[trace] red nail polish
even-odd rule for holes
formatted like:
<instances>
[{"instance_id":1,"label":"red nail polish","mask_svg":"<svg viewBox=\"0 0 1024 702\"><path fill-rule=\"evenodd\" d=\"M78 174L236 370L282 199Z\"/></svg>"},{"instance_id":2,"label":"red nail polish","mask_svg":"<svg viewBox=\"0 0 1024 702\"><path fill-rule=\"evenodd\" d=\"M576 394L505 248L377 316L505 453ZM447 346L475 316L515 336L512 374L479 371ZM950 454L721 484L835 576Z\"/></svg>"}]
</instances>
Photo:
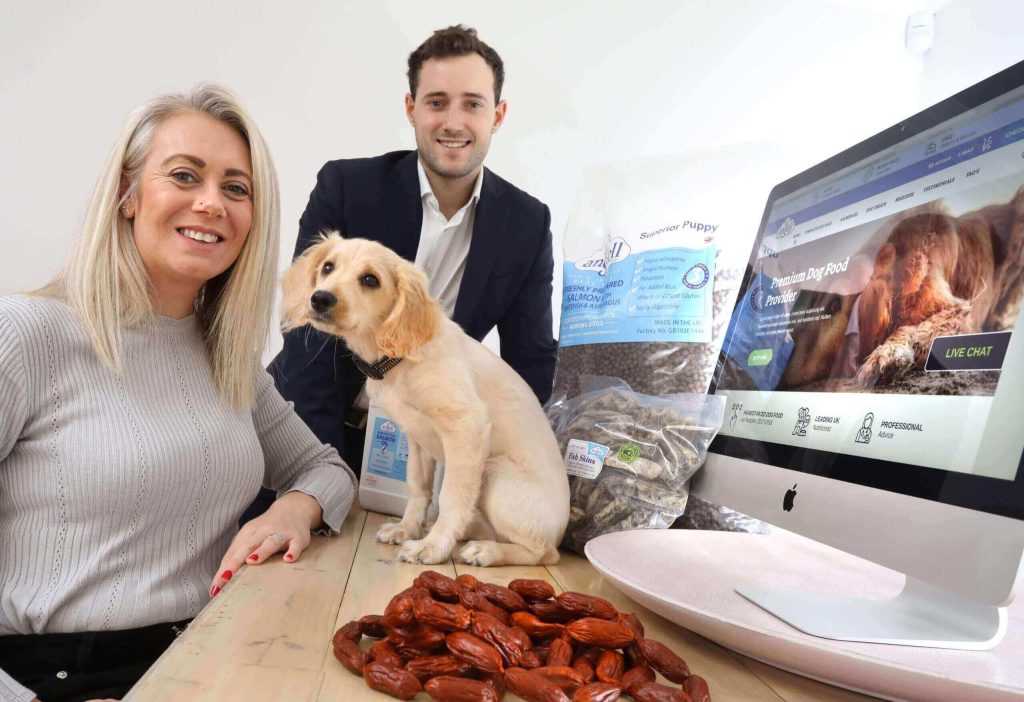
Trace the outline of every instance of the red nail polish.
<instances>
[{"instance_id":1,"label":"red nail polish","mask_svg":"<svg viewBox=\"0 0 1024 702\"><path fill-rule=\"evenodd\" d=\"M249 561L253 561L254 562L258 560L258 554L254 553L249 556L247 560Z\"/></svg>"},{"instance_id":2,"label":"red nail polish","mask_svg":"<svg viewBox=\"0 0 1024 702\"><path fill-rule=\"evenodd\" d=\"M226 570L222 573L221 577L223 580L228 581L232 578L233 574L231 570Z\"/></svg>"},{"instance_id":3,"label":"red nail polish","mask_svg":"<svg viewBox=\"0 0 1024 702\"><path fill-rule=\"evenodd\" d=\"M286 560L289 561L293 560L294 556L291 554L289 553L284 556L285 561Z\"/></svg>"},{"instance_id":4,"label":"red nail polish","mask_svg":"<svg viewBox=\"0 0 1024 702\"><path fill-rule=\"evenodd\" d=\"M218 586L214 586L211 591L211 597L216 596L221 590L222 589Z\"/></svg>"}]
</instances>

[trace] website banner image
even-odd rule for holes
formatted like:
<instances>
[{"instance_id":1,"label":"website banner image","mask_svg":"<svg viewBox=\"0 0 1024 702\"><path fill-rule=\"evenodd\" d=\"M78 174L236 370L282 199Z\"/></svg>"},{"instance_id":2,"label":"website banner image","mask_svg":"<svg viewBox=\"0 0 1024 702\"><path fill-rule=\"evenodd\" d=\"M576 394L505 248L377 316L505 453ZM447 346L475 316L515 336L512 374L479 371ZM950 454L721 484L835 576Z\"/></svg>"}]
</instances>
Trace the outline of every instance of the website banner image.
<instances>
[{"instance_id":1,"label":"website banner image","mask_svg":"<svg viewBox=\"0 0 1024 702\"><path fill-rule=\"evenodd\" d=\"M1009 338L1017 320L1024 282L1024 177L1018 176L957 193L958 212L946 198L929 201L885 218L758 258L753 276L740 297L726 344L728 359L722 388L741 389L993 396L1007 354Z\"/></svg>"},{"instance_id":2,"label":"website banner image","mask_svg":"<svg viewBox=\"0 0 1024 702\"><path fill-rule=\"evenodd\" d=\"M729 395L730 411L722 433L939 468L1013 478L1023 441L1019 429L1006 448L1005 436L993 439L994 428L1024 410L1023 341L1013 334L1024 289L1024 173L1004 174L985 183L959 177L942 197L926 200L920 187L899 212L879 212L880 218L843 230L844 212L828 213L803 225L804 244L778 246L779 231L765 237L746 287L741 291L724 346L725 361L717 391ZM872 202L850 205L864 217ZM999 443L999 466L986 458ZM892 192L883 195L887 206L900 196Z\"/></svg>"}]
</instances>

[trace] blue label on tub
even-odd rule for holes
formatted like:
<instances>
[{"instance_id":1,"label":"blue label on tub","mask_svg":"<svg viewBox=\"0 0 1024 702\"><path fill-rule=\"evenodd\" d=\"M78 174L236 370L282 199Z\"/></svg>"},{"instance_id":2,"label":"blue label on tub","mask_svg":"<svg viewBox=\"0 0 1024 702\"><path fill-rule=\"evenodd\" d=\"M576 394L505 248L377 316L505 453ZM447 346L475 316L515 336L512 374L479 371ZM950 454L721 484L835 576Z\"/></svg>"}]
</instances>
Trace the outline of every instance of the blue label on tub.
<instances>
[{"instance_id":1,"label":"blue label on tub","mask_svg":"<svg viewBox=\"0 0 1024 702\"><path fill-rule=\"evenodd\" d=\"M562 310L559 343L563 347L583 344L656 341L710 342L716 248L710 246L702 249L675 248L646 251L596 266L591 259L564 262Z\"/></svg>"},{"instance_id":2,"label":"blue label on tub","mask_svg":"<svg viewBox=\"0 0 1024 702\"><path fill-rule=\"evenodd\" d=\"M373 474L405 482L408 458L408 444L406 436L394 421L386 417L376 417L372 429L372 434L367 461L367 469Z\"/></svg>"}]
</instances>

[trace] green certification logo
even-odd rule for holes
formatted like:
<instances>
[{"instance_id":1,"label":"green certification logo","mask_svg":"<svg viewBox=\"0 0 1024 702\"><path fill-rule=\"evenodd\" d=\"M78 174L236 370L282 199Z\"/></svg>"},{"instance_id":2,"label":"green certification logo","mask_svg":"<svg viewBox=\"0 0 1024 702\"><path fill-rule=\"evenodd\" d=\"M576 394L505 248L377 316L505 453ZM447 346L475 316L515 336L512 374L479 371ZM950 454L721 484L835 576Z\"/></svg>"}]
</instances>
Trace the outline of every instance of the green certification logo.
<instances>
[{"instance_id":1,"label":"green certification logo","mask_svg":"<svg viewBox=\"0 0 1024 702\"><path fill-rule=\"evenodd\" d=\"M640 449L638 445L632 442L622 445L617 452L617 457L619 461L629 464L635 461L640 456Z\"/></svg>"}]
</instances>

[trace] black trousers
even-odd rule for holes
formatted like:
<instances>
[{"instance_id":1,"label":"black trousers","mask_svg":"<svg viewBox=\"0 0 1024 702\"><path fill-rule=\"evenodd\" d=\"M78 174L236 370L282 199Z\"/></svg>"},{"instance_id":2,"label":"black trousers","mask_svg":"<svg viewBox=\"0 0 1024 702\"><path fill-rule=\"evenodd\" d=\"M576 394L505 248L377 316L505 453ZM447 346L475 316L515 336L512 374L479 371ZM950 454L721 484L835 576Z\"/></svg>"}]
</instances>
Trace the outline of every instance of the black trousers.
<instances>
[{"instance_id":1,"label":"black trousers","mask_svg":"<svg viewBox=\"0 0 1024 702\"><path fill-rule=\"evenodd\" d=\"M117 631L0 636L0 668L20 683L33 691L41 702L79 702L95 698L122 698L189 623L185 621L154 625L142 628Z\"/></svg>"}]
</instances>

